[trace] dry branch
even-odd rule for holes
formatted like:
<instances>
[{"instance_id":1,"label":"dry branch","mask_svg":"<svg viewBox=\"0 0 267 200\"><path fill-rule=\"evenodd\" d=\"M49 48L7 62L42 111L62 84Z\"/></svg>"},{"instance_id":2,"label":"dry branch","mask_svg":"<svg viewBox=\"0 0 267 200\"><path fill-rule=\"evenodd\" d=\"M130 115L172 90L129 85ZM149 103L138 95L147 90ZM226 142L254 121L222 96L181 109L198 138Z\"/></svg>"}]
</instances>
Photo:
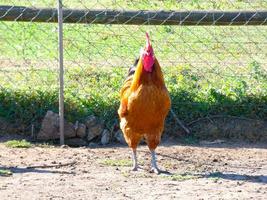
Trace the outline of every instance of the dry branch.
<instances>
[{"instance_id":1,"label":"dry branch","mask_svg":"<svg viewBox=\"0 0 267 200\"><path fill-rule=\"evenodd\" d=\"M28 169L39 168L47 168L60 167L72 165L76 164L75 160L74 162L64 163L55 164L49 165L37 165L29 166L25 167Z\"/></svg>"},{"instance_id":2,"label":"dry branch","mask_svg":"<svg viewBox=\"0 0 267 200\"><path fill-rule=\"evenodd\" d=\"M172 109L170 111L177 124L181 127L182 127L183 131L184 129L186 133L189 134L191 133L189 129L183 124L181 120L179 120L179 119Z\"/></svg>"}]
</instances>

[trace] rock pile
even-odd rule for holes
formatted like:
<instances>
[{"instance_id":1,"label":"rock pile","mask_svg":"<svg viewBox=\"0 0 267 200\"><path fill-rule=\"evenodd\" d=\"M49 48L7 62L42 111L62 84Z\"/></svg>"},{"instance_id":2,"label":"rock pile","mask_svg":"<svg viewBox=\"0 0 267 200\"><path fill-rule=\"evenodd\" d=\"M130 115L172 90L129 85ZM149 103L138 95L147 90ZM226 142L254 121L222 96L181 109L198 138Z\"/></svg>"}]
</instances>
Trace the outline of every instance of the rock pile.
<instances>
[{"instance_id":1,"label":"rock pile","mask_svg":"<svg viewBox=\"0 0 267 200\"><path fill-rule=\"evenodd\" d=\"M100 120L95 117L96 116L91 115L86 118L83 123L78 122L78 121L74 124L70 122L64 121L64 128L65 144L72 146L92 146L99 144L106 145L110 143L113 139L112 134L109 130L105 129L104 123ZM42 141L54 140L60 138L59 127L59 115L51 111L47 111L47 112L41 124L41 128L37 136L37 140ZM115 140L122 144L126 144L122 132L119 130L113 134Z\"/></svg>"}]
</instances>

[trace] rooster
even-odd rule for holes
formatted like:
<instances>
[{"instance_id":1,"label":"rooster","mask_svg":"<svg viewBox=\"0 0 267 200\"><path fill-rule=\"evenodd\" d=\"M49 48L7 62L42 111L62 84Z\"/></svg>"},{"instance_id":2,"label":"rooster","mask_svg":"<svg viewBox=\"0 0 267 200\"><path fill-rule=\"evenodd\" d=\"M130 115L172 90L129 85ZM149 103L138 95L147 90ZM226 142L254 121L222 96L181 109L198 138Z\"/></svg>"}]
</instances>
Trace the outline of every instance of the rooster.
<instances>
[{"instance_id":1,"label":"rooster","mask_svg":"<svg viewBox=\"0 0 267 200\"><path fill-rule=\"evenodd\" d=\"M171 103L169 93L166 87L160 65L154 54L154 52L149 37L148 33L146 33L146 45L144 49L141 49L141 55L136 61L133 67L130 68L128 75L120 92L120 106L118 110L120 121L120 127L123 133L125 139L129 147L132 149L133 171L139 170L138 169L136 150L141 139L144 137L151 153L151 172L159 174L160 170L157 165L155 149L159 145L164 127L164 121L170 109Z\"/></svg>"}]
</instances>

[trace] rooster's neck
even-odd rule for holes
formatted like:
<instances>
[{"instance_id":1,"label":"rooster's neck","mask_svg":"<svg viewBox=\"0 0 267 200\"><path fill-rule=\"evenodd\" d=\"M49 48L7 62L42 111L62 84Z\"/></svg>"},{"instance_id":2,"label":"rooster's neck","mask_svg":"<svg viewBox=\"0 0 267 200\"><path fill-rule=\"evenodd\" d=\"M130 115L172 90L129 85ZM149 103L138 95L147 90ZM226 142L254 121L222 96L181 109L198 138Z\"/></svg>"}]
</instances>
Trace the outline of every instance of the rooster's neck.
<instances>
[{"instance_id":1,"label":"rooster's neck","mask_svg":"<svg viewBox=\"0 0 267 200\"><path fill-rule=\"evenodd\" d=\"M150 85L154 84L156 86L160 88L165 86L162 72L161 71L160 66L156 58L154 63L152 72L147 72L147 71L143 69L143 66L142 59L140 59L137 65L137 66L133 79L131 87L132 92L133 91L137 90L140 85Z\"/></svg>"}]
</instances>

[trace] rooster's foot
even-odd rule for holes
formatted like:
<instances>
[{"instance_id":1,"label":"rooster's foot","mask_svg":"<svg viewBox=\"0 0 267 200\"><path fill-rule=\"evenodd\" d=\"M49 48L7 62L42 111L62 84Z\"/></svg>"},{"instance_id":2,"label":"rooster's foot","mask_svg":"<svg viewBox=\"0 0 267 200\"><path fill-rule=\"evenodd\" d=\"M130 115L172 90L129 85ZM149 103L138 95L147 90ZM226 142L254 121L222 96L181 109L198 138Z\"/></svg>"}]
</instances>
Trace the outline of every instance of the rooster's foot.
<instances>
[{"instance_id":1,"label":"rooster's foot","mask_svg":"<svg viewBox=\"0 0 267 200\"><path fill-rule=\"evenodd\" d=\"M138 171L138 166L134 166L134 168L133 166L131 170L134 171Z\"/></svg>"},{"instance_id":2,"label":"rooster's foot","mask_svg":"<svg viewBox=\"0 0 267 200\"><path fill-rule=\"evenodd\" d=\"M139 166L135 166L133 167L132 167L131 171L136 171L143 170L143 168Z\"/></svg>"},{"instance_id":3,"label":"rooster's foot","mask_svg":"<svg viewBox=\"0 0 267 200\"><path fill-rule=\"evenodd\" d=\"M155 167L153 167L150 169L150 173L160 174L161 172L161 170Z\"/></svg>"}]
</instances>

